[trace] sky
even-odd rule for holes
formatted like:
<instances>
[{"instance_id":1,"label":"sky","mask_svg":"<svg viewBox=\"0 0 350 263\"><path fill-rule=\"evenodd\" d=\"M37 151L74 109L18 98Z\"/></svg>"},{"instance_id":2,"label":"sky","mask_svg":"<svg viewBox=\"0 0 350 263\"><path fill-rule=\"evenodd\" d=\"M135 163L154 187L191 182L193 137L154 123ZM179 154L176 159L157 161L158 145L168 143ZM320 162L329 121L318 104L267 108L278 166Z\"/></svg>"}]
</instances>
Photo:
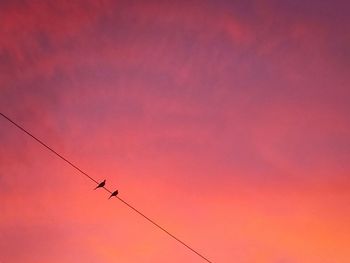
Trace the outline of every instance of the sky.
<instances>
[{"instance_id":1,"label":"sky","mask_svg":"<svg viewBox=\"0 0 350 263\"><path fill-rule=\"evenodd\" d=\"M350 263L350 118L350 75L350 32L349 1L253 0L241 1L207 0L163 1L75 0L49 1L1 0L0 5L0 110L81 168L98 181L106 179L109 190L118 189L121 197L214 262L229 263ZM117 199L107 200L108 193L93 189L96 185L12 125L0 115L0 263L82 262L87 263L113 262L194 263L205 262L128 208Z\"/></svg>"}]
</instances>

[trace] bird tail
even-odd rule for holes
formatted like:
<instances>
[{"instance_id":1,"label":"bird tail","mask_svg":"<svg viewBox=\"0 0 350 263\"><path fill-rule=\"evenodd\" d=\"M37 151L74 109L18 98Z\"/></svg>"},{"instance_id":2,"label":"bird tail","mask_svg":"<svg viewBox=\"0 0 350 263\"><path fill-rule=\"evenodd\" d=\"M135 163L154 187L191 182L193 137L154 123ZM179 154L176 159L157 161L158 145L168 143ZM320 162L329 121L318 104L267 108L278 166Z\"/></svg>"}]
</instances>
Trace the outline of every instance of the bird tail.
<instances>
[{"instance_id":1,"label":"bird tail","mask_svg":"<svg viewBox=\"0 0 350 263\"><path fill-rule=\"evenodd\" d=\"M109 200L112 196L112 195L108 198Z\"/></svg>"},{"instance_id":2,"label":"bird tail","mask_svg":"<svg viewBox=\"0 0 350 263\"><path fill-rule=\"evenodd\" d=\"M97 186L92 190L95 190L100 187L98 186Z\"/></svg>"}]
</instances>

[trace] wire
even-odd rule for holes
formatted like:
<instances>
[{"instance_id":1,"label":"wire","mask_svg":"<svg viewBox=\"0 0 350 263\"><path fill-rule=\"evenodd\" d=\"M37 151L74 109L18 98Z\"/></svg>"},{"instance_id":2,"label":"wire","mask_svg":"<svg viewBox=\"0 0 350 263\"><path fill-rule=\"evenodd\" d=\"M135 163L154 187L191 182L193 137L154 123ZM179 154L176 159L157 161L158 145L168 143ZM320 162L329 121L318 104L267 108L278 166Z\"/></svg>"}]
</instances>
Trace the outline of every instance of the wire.
<instances>
[{"instance_id":1,"label":"wire","mask_svg":"<svg viewBox=\"0 0 350 263\"><path fill-rule=\"evenodd\" d=\"M37 138L29 132L13 121L8 117L2 113L0 112L1 115L13 124L18 128L24 132L35 140L63 160L76 169L91 180L97 184L98 184L98 181L97 181L91 177L85 172L72 163L60 154L47 145L43 142Z\"/></svg>"},{"instance_id":2,"label":"wire","mask_svg":"<svg viewBox=\"0 0 350 263\"><path fill-rule=\"evenodd\" d=\"M96 184L98 185L100 183L85 172L60 154L54 150L49 146L36 137L31 133L27 130L22 127L11 119L2 113L0 111L0 115L14 125L33 139L53 153L61 159L77 170L82 174L92 181ZM169 231L162 227L137 209L124 200L118 196L116 196L118 200L125 204L127 206L135 212L142 216L144 218L158 228L180 243L198 256L202 258L204 260L210 263L214 263L208 259L204 256L188 245L172 234ZM112 191L111 191L105 187L103 187L107 192L112 193Z\"/></svg>"}]
</instances>

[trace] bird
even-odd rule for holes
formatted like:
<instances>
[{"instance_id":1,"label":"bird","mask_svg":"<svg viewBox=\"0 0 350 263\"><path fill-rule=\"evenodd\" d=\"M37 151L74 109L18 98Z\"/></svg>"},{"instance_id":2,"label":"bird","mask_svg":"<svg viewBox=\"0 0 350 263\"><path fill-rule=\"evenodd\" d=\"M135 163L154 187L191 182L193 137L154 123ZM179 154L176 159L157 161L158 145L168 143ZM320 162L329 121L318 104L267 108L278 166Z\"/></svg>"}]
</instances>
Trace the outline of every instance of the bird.
<instances>
[{"instance_id":1,"label":"bird","mask_svg":"<svg viewBox=\"0 0 350 263\"><path fill-rule=\"evenodd\" d=\"M113 192L108 199L109 199L114 196L117 196L118 194L118 190L117 190Z\"/></svg>"},{"instance_id":2,"label":"bird","mask_svg":"<svg viewBox=\"0 0 350 263\"><path fill-rule=\"evenodd\" d=\"M93 189L96 190L98 188L104 187L106 182L106 180L102 181L102 182L97 185L99 186L95 186L97 187Z\"/></svg>"}]
</instances>

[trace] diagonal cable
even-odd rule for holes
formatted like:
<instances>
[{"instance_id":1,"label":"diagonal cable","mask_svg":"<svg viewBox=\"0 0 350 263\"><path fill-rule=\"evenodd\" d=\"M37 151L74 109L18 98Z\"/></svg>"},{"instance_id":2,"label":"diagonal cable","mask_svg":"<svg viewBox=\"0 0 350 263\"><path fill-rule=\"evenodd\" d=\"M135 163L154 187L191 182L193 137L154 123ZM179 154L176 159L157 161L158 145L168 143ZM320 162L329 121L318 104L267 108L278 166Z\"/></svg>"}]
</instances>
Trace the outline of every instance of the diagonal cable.
<instances>
[{"instance_id":1,"label":"diagonal cable","mask_svg":"<svg viewBox=\"0 0 350 263\"><path fill-rule=\"evenodd\" d=\"M29 136L37 142L53 153L58 157L80 172L80 173L88 178L96 184L97 184L98 186L99 182L85 172L66 158L46 144L36 137L31 133L15 122L4 114L0 112L0 115L3 117L23 132ZM169 231L162 227L143 213L118 196L117 195L117 199L151 223L158 228L167 234L175 240L203 259L204 260L210 263L214 263L211 261L181 240L169 232ZM111 193L113 192L108 189L109 188L103 187L107 192Z\"/></svg>"}]
</instances>

